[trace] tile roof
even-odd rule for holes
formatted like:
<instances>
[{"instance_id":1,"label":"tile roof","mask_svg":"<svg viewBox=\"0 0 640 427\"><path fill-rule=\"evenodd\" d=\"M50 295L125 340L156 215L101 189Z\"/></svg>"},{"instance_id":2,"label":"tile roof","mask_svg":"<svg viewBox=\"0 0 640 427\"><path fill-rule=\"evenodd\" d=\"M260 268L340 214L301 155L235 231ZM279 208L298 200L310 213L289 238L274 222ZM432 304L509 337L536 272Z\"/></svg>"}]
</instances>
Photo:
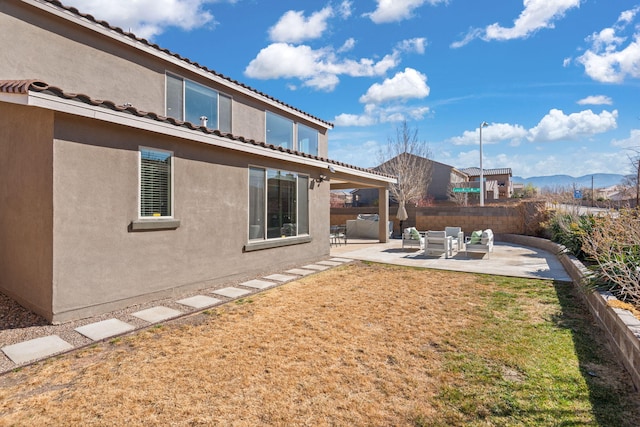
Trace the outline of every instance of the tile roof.
<instances>
[{"instance_id":1,"label":"tile roof","mask_svg":"<svg viewBox=\"0 0 640 427\"><path fill-rule=\"evenodd\" d=\"M215 76L223 79L233 84L253 92L259 95L284 106L325 124L333 129L333 123L327 121L314 116L258 90L231 78L217 72L207 67L189 59L151 42L143 38L138 37L133 33L125 31L119 27L113 26L103 20L99 20L89 14L82 13L74 7L66 6L58 0L37 0L49 4L72 13L79 17L86 19L96 24L118 33L121 35L142 43L164 53L172 56L186 63L199 68Z\"/></svg>"},{"instance_id":2,"label":"tile roof","mask_svg":"<svg viewBox=\"0 0 640 427\"><path fill-rule=\"evenodd\" d=\"M49 85L41 80L32 79L30 80L0 80L0 93L25 94L32 92L40 92L50 94L63 99L71 100L120 112L126 113L160 122L171 124L178 127L185 127L189 129L199 131L205 134L212 134L221 137L272 150L312 159L361 171L384 177L391 178L395 177L368 168L364 168L290 149L261 142L212 129L170 117L163 116L156 113L141 111L130 105L116 105L113 101L105 100L96 100L85 94L68 93L57 87Z\"/></svg>"},{"instance_id":3,"label":"tile roof","mask_svg":"<svg viewBox=\"0 0 640 427\"><path fill-rule=\"evenodd\" d=\"M512 168L507 168L489 169L483 168L483 175L512 175ZM469 176L480 176L480 168L476 167L471 167L469 168L461 169L459 170Z\"/></svg>"}]
</instances>

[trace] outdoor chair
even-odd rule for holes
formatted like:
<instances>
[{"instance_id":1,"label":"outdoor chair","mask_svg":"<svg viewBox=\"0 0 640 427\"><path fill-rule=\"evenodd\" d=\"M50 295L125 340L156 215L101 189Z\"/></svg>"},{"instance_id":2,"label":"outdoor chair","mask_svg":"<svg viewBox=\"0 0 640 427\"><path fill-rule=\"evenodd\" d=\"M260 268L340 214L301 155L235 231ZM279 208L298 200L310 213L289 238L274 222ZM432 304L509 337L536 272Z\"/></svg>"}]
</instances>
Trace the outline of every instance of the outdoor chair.
<instances>
[{"instance_id":1,"label":"outdoor chair","mask_svg":"<svg viewBox=\"0 0 640 427\"><path fill-rule=\"evenodd\" d=\"M342 243L347 244L347 234L346 225L339 226L331 226L330 233L330 245L341 245Z\"/></svg>"},{"instance_id":2,"label":"outdoor chair","mask_svg":"<svg viewBox=\"0 0 640 427\"><path fill-rule=\"evenodd\" d=\"M468 252L479 253L486 253L488 258L491 256L489 255L493 250L494 240L494 236L491 229L487 229L483 231L480 230L472 232L471 236L467 236L465 244L465 256Z\"/></svg>"},{"instance_id":3,"label":"outdoor chair","mask_svg":"<svg viewBox=\"0 0 640 427\"><path fill-rule=\"evenodd\" d=\"M445 227L445 232L446 236L452 237L453 243L453 250L458 251L462 250L464 243L464 234L462 231L461 227Z\"/></svg>"},{"instance_id":4,"label":"outdoor chair","mask_svg":"<svg viewBox=\"0 0 640 427\"><path fill-rule=\"evenodd\" d=\"M447 236L445 231L427 231L425 236L424 251L425 255L440 255L444 253L446 259L453 256L453 239L451 236Z\"/></svg>"},{"instance_id":5,"label":"outdoor chair","mask_svg":"<svg viewBox=\"0 0 640 427\"><path fill-rule=\"evenodd\" d=\"M425 232L420 232L414 227L410 227L403 230L402 239L402 249L410 247L416 247L420 249L424 248L424 238Z\"/></svg>"}]
</instances>

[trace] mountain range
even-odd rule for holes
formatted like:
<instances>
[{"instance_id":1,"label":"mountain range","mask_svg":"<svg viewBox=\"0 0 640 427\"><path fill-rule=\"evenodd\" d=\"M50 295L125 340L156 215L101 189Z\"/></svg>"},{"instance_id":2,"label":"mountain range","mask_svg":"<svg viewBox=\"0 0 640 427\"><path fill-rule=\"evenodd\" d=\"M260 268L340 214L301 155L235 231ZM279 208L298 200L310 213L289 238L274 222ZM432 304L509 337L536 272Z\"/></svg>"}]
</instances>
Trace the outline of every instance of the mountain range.
<instances>
[{"instance_id":1,"label":"mountain range","mask_svg":"<svg viewBox=\"0 0 640 427\"><path fill-rule=\"evenodd\" d=\"M535 187L542 189L546 187L551 188L573 187L580 188L591 188L593 178L593 188L605 188L621 184L626 175L601 173L597 173L590 175L586 175L579 177L574 177L567 175L561 175L541 176L525 178L514 176L512 178L512 182L517 183L531 184Z\"/></svg>"}]
</instances>

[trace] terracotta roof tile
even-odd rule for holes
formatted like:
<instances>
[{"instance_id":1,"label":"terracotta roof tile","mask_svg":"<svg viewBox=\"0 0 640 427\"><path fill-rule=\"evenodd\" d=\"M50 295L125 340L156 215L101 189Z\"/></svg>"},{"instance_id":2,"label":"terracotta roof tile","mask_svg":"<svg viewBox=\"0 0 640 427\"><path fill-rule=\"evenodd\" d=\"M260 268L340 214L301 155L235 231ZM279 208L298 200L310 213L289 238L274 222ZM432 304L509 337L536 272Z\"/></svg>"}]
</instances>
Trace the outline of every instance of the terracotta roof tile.
<instances>
[{"instance_id":1,"label":"terracotta roof tile","mask_svg":"<svg viewBox=\"0 0 640 427\"><path fill-rule=\"evenodd\" d=\"M338 165L384 177L393 177L393 176L366 168L350 165L318 156L300 152L271 144L223 132L173 118L150 112L141 111L130 105L117 105L111 100L96 100L85 94L77 94L66 92L56 86L51 86L40 80L32 79L30 80L0 80L0 93L10 93L27 94L31 91L50 94L60 98L71 100L116 111L128 113L137 116L160 122L168 123L175 126L184 127L207 134L211 134L232 140L276 151L284 152L301 157L305 157L333 164Z\"/></svg>"},{"instance_id":2,"label":"terracotta roof tile","mask_svg":"<svg viewBox=\"0 0 640 427\"><path fill-rule=\"evenodd\" d=\"M335 126L332 123L316 117L297 108L283 102L269 95L236 80L232 79L209 68L160 46L156 44L152 43L145 39L141 38L130 32L126 32L120 28L111 25L105 21L96 19L92 15L83 13L74 7L66 6L58 0L39 0L74 14L106 28L114 31L124 36L147 45L159 51L163 52L191 65L195 66L217 77L222 78L236 85L260 95L286 107L296 111L315 120L317 120L331 127Z\"/></svg>"}]
</instances>

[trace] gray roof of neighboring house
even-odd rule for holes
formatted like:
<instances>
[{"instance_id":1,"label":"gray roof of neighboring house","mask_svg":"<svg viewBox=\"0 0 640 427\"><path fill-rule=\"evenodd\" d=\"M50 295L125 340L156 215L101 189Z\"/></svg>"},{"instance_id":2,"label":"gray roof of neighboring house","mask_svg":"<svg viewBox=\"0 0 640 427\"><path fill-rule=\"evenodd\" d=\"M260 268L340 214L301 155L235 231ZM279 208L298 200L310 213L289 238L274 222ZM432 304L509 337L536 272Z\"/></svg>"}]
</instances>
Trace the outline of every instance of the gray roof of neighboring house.
<instances>
[{"instance_id":1,"label":"gray roof of neighboring house","mask_svg":"<svg viewBox=\"0 0 640 427\"><path fill-rule=\"evenodd\" d=\"M512 175L512 171L511 168L500 168L496 169L483 169L483 176L492 175ZM460 171L471 177L475 177L480 175L480 168L476 167L472 167L470 168L460 169Z\"/></svg>"},{"instance_id":2,"label":"gray roof of neighboring house","mask_svg":"<svg viewBox=\"0 0 640 427\"><path fill-rule=\"evenodd\" d=\"M57 0L37 0L51 5L72 13L78 17L83 18L117 33L121 35L142 43L159 51L170 55L184 62L197 67L215 76L223 79L233 84L244 88L284 106L323 123L332 128L334 127L333 123L324 120L314 116L279 100L269 95L249 86L215 71L207 67L160 46L138 37L133 33L124 31L123 29L111 25L107 22L103 20L99 20L89 14L82 13L74 7L66 6Z\"/></svg>"},{"instance_id":3,"label":"gray roof of neighboring house","mask_svg":"<svg viewBox=\"0 0 640 427\"><path fill-rule=\"evenodd\" d=\"M384 177L394 177L387 174L370 169L356 166L310 154L242 137L212 129L185 121L181 121L171 117L166 117L156 113L141 111L132 106L122 105L116 105L113 101L105 100L96 100L87 95L81 94L68 93L57 87L49 85L41 80L0 80L0 93L27 94L31 91L46 93L62 99L71 100L120 112L126 113L160 122L168 123L178 127L185 127L189 129L199 131L205 134L211 134L222 137L271 150L278 151L294 155L313 159L365 172Z\"/></svg>"}]
</instances>

